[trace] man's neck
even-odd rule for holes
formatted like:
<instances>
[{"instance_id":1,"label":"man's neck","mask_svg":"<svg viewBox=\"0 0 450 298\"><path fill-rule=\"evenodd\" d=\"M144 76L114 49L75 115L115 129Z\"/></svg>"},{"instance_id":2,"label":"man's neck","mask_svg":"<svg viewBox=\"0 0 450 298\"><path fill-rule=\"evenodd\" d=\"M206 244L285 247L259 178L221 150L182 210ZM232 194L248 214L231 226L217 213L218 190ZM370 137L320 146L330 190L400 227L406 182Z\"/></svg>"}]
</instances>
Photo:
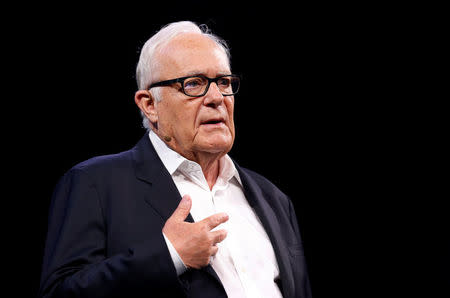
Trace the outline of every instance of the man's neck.
<instances>
[{"instance_id":1,"label":"man's neck","mask_svg":"<svg viewBox=\"0 0 450 298\"><path fill-rule=\"evenodd\" d=\"M224 154L199 153L198 153L194 153L192 158L187 158L194 161L199 164L201 168L210 189L212 189L216 182L219 174L220 166L220 159Z\"/></svg>"},{"instance_id":2,"label":"man's neck","mask_svg":"<svg viewBox=\"0 0 450 298\"><path fill-rule=\"evenodd\" d=\"M160 135L160 139L172 150L178 153L187 159L195 162L199 164L210 189L212 189L216 182L219 174L220 166L220 160L227 152L221 152L191 151L185 150L181 147L176 145L178 144L173 138L167 139Z\"/></svg>"}]
</instances>

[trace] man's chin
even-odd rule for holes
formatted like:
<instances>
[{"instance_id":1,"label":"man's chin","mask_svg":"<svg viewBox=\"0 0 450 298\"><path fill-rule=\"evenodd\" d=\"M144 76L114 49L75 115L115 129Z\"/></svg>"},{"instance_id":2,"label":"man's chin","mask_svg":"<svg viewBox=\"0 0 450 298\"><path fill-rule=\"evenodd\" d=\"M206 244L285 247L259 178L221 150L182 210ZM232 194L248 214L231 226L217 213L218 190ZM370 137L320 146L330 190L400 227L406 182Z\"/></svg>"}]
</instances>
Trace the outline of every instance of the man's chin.
<instances>
[{"instance_id":1,"label":"man's chin","mask_svg":"<svg viewBox=\"0 0 450 298\"><path fill-rule=\"evenodd\" d=\"M231 150L233 143L233 138L229 135L218 134L214 134L201 139L201 140L198 144L198 149L199 147L200 151L212 153L221 153L225 154L229 152Z\"/></svg>"}]
</instances>

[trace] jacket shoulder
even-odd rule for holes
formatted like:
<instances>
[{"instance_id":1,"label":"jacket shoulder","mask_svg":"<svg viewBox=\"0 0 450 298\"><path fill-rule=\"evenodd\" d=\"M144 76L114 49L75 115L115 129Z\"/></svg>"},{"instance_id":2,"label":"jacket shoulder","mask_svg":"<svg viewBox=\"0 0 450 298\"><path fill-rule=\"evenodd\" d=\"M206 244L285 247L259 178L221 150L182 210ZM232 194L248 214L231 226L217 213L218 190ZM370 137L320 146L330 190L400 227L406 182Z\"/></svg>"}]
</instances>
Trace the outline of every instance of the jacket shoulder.
<instances>
[{"instance_id":1,"label":"jacket shoulder","mask_svg":"<svg viewBox=\"0 0 450 298\"><path fill-rule=\"evenodd\" d=\"M65 174L74 173L84 172L94 176L99 175L111 174L115 172L120 172L123 170L132 168L132 157L131 150L127 150L116 154L101 155L90 158L75 165L70 169Z\"/></svg>"}]
</instances>

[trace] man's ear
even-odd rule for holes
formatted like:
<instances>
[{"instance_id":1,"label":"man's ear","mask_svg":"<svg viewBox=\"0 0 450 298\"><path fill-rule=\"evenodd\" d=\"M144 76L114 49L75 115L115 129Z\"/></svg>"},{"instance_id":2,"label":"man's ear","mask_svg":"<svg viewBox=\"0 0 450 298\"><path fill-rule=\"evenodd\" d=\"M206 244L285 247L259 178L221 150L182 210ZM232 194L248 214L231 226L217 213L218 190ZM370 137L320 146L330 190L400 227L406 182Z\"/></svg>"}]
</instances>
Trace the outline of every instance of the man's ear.
<instances>
[{"instance_id":1,"label":"man's ear","mask_svg":"<svg viewBox=\"0 0 450 298\"><path fill-rule=\"evenodd\" d=\"M156 101L149 91L145 90L138 90L135 94L135 102L136 104L139 108L152 123L157 123L158 119L158 116L156 108Z\"/></svg>"}]
</instances>

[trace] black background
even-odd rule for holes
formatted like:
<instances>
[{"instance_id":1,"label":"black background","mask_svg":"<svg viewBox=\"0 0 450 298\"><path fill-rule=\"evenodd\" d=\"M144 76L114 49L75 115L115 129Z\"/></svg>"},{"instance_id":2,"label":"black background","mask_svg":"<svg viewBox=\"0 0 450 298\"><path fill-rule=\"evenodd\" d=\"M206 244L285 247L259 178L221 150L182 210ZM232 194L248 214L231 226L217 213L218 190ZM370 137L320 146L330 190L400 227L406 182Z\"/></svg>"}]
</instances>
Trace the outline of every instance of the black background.
<instances>
[{"instance_id":1,"label":"black background","mask_svg":"<svg viewBox=\"0 0 450 298\"><path fill-rule=\"evenodd\" d=\"M189 20L206 25L216 34L224 38L231 48L233 72L243 75L242 89L235 99L236 142L230 154L240 165L256 171L267 177L293 199L302 233L314 297L355 296L391 296L417 292L421 285L413 281L432 276L436 297L443 297L449 274L447 216L442 204L447 197L436 189L446 181L436 170L445 170L438 155L444 143L438 131L443 119L433 116L423 104L423 90L412 80L421 64L416 58L421 51L415 38L421 32L422 13L410 20L408 7L336 5L295 5L279 1L275 4L229 4L198 1L172 1L168 4L111 5L105 6L79 5L39 6L14 9L12 21L6 24L4 64L11 65L7 83L11 93L5 94L5 101L14 105L5 105L3 118L8 120L4 127L8 140L4 164L14 166L8 172L8 185L13 191L5 192L5 201L15 206L3 208L8 233L5 257L14 269L8 270L15 291L29 298L36 295L39 282L50 198L57 180L73 165L96 155L114 153L131 148L145 132L133 97L136 90L135 69L141 47L148 38L164 25L172 21Z\"/></svg>"}]
</instances>

